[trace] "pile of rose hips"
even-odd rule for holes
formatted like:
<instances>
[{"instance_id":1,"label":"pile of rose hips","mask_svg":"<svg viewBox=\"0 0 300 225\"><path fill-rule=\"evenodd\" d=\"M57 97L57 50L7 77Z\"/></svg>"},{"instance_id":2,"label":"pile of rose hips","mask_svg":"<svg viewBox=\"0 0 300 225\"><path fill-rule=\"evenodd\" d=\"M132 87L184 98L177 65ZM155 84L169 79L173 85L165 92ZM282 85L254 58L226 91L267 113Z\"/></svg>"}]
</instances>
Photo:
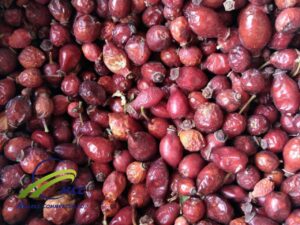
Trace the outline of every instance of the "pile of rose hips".
<instances>
[{"instance_id":1,"label":"pile of rose hips","mask_svg":"<svg viewBox=\"0 0 300 225\"><path fill-rule=\"evenodd\" d=\"M124 225L214 225L219 224L242 225L300 225L300 155L300 4L298 0L168 0L0 0L0 189L1 209L0 224L55 225L67 224ZM31 174L37 180L50 173L71 168L78 173L74 182L62 181L46 189L40 199L19 198L18 194L32 183ZM32 209L18 206L37 204L45 205L74 205L74 207ZM84 187L84 193L60 193L61 188L71 185L75 188ZM60 160L44 161L52 157Z\"/></svg>"}]
</instances>

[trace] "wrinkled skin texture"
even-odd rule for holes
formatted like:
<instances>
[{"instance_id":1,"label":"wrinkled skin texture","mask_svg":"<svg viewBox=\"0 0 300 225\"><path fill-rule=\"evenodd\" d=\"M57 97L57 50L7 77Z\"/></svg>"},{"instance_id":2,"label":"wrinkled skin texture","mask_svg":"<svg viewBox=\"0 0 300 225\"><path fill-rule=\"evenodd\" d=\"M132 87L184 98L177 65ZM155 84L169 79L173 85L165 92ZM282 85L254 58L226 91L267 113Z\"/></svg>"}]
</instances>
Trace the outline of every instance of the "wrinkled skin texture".
<instances>
[{"instance_id":1,"label":"wrinkled skin texture","mask_svg":"<svg viewBox=\"0 0 300 225\"><path fill-rule=\"evenodd\" d=\"M131 117L125 114L121 113L110 113L109 115L108 113L109 121L109 125L111 130L114 137L121 140L127 140L128 136L128 131L133 133L141 130L140 126L137 122L136 120L135 120Z\"/></svg>"},{"instance_id":2,"label":"wrinkled skin texture","mask_svg":"<svg viewBox=\"0 0 300 225\"><path fill-rule=\"evenodd\" d=\"M228 224L234 215L234 212L232 207L227 200L224 199L216 195L209 195L205 198L205 202L207 207L207 217L213 220L224 224Z\"/></svg>"},{"instance_id":3,"label":"wrinkled skin texture","mask_svg":"<svg viewBox=\"0 0 300 225\"><path fill-rule=\"evenodd\" d=\"M73 208L44 208L43 213L44 218L49 221L54 223L55 224L61 224L69 222L73 217L73 216L75 209ZM75 203L75 201L71 196L67 195L63 195L59 197L61 198L55 199L50 199L45 202L45 204L52 205L73 204Z\"/></svg>"},{"instance_id":4,"label":"wrinkled skin texture","mask_svg":"<svg viewBox=\"0 0 300 225\"><path fill-rule=\"evenodd\" d=\"M220 188L222 186L224 178L225 178L225 172L217 167L214 163L209 163L208 165L203 168L200 172L197 177L197 183L198 193L205 196L214 192Z\"/></svg>"},{"instance_id":5,"label":"wrinkled skin texture","mask_svg":"<svg viewBox=\"0 0 300 225\"><path fill-rule=\"evenodd\" d=\"M206 132L208 133L213 132L217 130L222 126L223 120L223 114L220 108L217 104L211 103L204 103L200 105L195 113L195 117L194 118L196 127L202 132Z\"/></svg>"},{"instance_id":6,"label":"wrinkled skin texture","mask_svg":"<svg viewBox=\"0 0 300 225\"><path fill-rule=\"evenodd\" d=\"M275 75L272 86L271 90L271 94L275 105L278 110L283 113L288 113L293 114L297 112L299 108L300 104L300 92L294 80L291 79L288 75L284 74L280 73L282 74Z\"/></svg>"},{"instance_id":7,"label":"wrinkled skin texture","mask_svg":"<svg viewBox=\"0 0 300 225\"><path fill-rule=\"evenodd\" d=\"M164 225L173 225L176 218L179 214L179 210L180 210L179 204L175 203L168 203L160 207L159 208L156 212L155 215L155 217L157 224Z\"/></svg>"},{"instance_id":8,"label":"wrinkled skin texture","mask_svg":"<svg viewBox=\"0 0 300 225\"><path fill-rule=\"evenodd\" d=\"M299 206L300 204L300 192L298 188L297 188L300 183L300 174L296 174L294 175L289 177L285 180L283 182L281 185L281 191L289 195L290 198L294 205Z\"/></svg>"},{"instance_id":9,"label":"wrinkled skin texture","mask_svg":"<svg viewBox=\"0 0 300 225\"><path fill-rule=\"evenodd\" d=\"M277 31L277 32L292 33L299 29L300 25L300 9L295 7L296 8L289 8L285 9L282 11L281 12L276 19L275 23L275 27Z\"/></svg>"},{"instance_id":10,"label":"wrinkled skin texture","mask_svg":"<svg viewBox=\"0 0 300 225\"><path fill-rule=\"evenodd\" d=\"M103 188L102 190L105 197L114 201L119 197L124 190L126 186L126 179L123 173L122 173L115 171L114 171L107 177L103 184Z\"/></svg>"},{"instance_id":11,"label":"wrinkled skin texture","mask_svg":"<svg viewBox=\"0 0 300 225\"><path fill-rule=\"evenodd\" d=\"M158 150L158 147L156 142L153 136L145 132L140 131L142 132L136 132L132 134L129 134L128 141L128 148L130 153L133 157L134 159L142 161L146 161L152 159Z\"/></svg>"},{"instance_id":12,"label":"wrinkled skin texture","mask_svg":"<svg viewBox=\"0 0 300 225\"><path fill-rule=\"evenodd\" d=\"M167 189L169 177L169 173L166 165L161 158L152 163L148 171L147 177L146 180L146 186L150 196L155 206L158 207L160 206L164 203L164 199L166 196L168 189Z\"/></svg>"},{"instance_id":13,"label":"wrinkled skin texture","mask_svg":"<svg viewBox=\"0 0 300 225\"><path fill-rule=\"evenodd\" d=\"M246 154L233 147L220 147L212 150L211 159L215 164L225 171L229 173L236 173L240 171L245 168L248 162L248 158L247 158Z\"/></svg>"}]
</instances>

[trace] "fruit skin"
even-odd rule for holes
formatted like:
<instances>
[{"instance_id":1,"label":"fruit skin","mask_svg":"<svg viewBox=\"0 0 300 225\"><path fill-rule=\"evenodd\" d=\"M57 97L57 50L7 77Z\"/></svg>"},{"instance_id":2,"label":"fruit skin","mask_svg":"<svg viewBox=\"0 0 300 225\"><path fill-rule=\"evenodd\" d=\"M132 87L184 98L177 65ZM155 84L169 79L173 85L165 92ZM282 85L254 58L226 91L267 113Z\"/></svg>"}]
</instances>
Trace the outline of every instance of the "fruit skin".
<instances>
[{"instance_id":1,"label":"fruit skin","mask_svg":"<svg viewBox=\"0 0 300 225\"><path fill-rule=\"evenodd\" d=\"M112 143L108 140L102 137L97 137L83 136L79 138L79 144L82 148L87 156L93 160L98 162L103 163L109 162L113 160L113 155L114 147Z\"/></svg>"},{"instance_id":2,"label":"fruit skin","mask_svg":"<svg viewBox=\"0 0 300 225\"><path fill-rule=\"evenodd\" d=\"M173 203L168 203L159 207L155 214L155 219L158 224L165 225L170 225L174 224L175 218L179 215L180 207L178 203L171 202Z\"/></svg>"},{"instance_id":3,"label":"fruit skin","mask_svg":"<svg viewBox=\"0 0 300 225\"><path fill-rule=\"evenodd\" d=\"M153 158L157 152L158 151L158 147L156 142L153 136L148 133L141 131L139 131L132 134L129 134L128 139L128 149L133 158L139 161L147 161Z\"/></svg>"},{"instance_id":4,"label":"fruit skin","mask_svg":"<svg viewBox=\"0 0 300 225\"><path fill-rule=\"evenodd\" d=\"M300 137L294 137L287 142L283 149L283 153L284 167L285 171L292 173L293 173L297 172L300 168L299 164L300 144Z\"/></svg>"},{"instance_id":5,"label":"fruit skin","mask_svg":"<svg viewBox=\"0 0 300 225\"><path fill-rule=\"evenodd\" d=\"M120 172L114 171L104 180L102 191L106 198L114 201L121 195L124 190L126 186L126 179L124 174Z\"/></svg>"},{"instance_id":6,"label":"fruit skin","mask_svg":"<svg viewBox=\"0 0 300 225\"><path fill-rule=\"evenodd\" d=\"M161 140L159 145L159 149L161 157L165 160L168 165L174 168L176 168L181 160L183 156L183 148L179 138L176 133L176 132L171 130L167 132L167 133Z\"/></svg>"},{"instance_id":7,"label":"fruit skin","mask_svg":"<svg viewBox=\"0 0 300 225\"><path fill-rule=\"evenodd\" d=\"M43 210L43 217L47 220L54 223L55 224L61 224L69 222L72 219L75 212L75 210L73 207L67 208L46 208L46 206ZM71 196L64 194L56 197L60 197L56 199L48 199L45 203L45 205L64 205L62 204L68 205L66 204L74 205L75 203L75 198L74 200Z\"/></svg>"},{"instance_id":8,"label":"fruit skin","mask_svg":"<svg viewBox=\"0 0 300 225\"><path fill-rule=\"evenodd\" d=\"M197 190L200 195L204 195L205 196L209 194L211 194L218 190L222 185L224 181L225 177L225 172L219 168L218 168L216 164L212 163L210 163L204 167L199 173L197 177Z\"/></svg>"},{"instance_id":9,"label":"fruit skin","mask_svg":"<svg viewBox=\"0 0 300 225\"><path fill-rule=\"evenodd\" d=\"M233 217L234 216L234 212L232 207L227 200L226 200L219 196L215 195L208 195L205 199L205 201L207 209L207 217L213 220L224 224L228 224Z\"/></svg>"},{"instance_id":10,"label":"fruit skin","mask_svg":"<svg viewBox=\"0 0 300 225\"><path fill-rule=\"evenodd\" d=\"M269 19L267 15L258 7L254 5L250 4L240 13L238 21L239 25L238 31L241 42L244 47L252 52L258 52L265 47L270 39L272 34L271 30L271 24Z\"/></svg>"},{"instance_id":11,"label":"fruit skin","mask_svg":"<svg viewBox=\"0 0 300 225\"><path fill-rule=\"evenodd\" d=\"M185 117L187 114L189 109L187 97L184 94L178 87L174 86L173 85L170 89L170 95L168 99L167 105L167 109L171 118L174 119L179 119Z\"/></svg>"},{"instance_id":12,"label":"fruit skin","mask_svg":"<svg viewBox=\"0 0 300 225\"><path fill-rule=\"evenodd\" d=\"M188 5L185 12L185 16L188 20L189 25L193 32L194 32L199 36L203 38L215 38L221 36L221 37L225 36L225 35L227 31L226 27L224 26L218 14L213 10L209 8L201 6L198 6L191 4L189 5Z\"/></svg>"},{"instance_id":13,"label":"fruit skin","mask_svg":"<svg viewBox=\"0 0 300 225\"><path fill-rule=\"evenodd\" d=\"M216 148L213 149L211 155L211 160L218 166L225 171L229 173L237 173L245 168L248 162L248 158L245 153L244 153L233 147L229 147L225 146L224 147L220 147Z\"/></svg>"},{"instance_id":14,"label":"fruit skin","mask_svg":"<svg viewBox=\"0 0 300 225\"><path fill-rule=\"evenodd\" d=\"M197 129L202 132L209 133L213 132L217 130L222 127L223 121L223 113L218 105L214 103L209 103L207 102L200 105L195 113L194 119Z\"/></svg>"},{"instance_id":15,"label":"fruit skin","mask_svg":"<svg viewBox=\"0 0 300 225\"><path fill-rule=\"evenodd\" d=\"M5 199L5 200L3 203L2 212L3 220L9 224L16 224L25 220L28 215L30 210L27 206L29 205L29 201L26 199L19 199L18 196L14 195L12 195ZM20 205L24 205L24 207L17 207Z\"/></svg>"},{"instance_id":16,"label":"fruit skin","mask_svg":"<svg viewBox=\"0 0 300 225\"><path fill-rule=\"evenodd\" d=\"M300 9L296 7L291 7L293 8L288 8L281 11L279 15L277 17L275 21L275 27L278 33L279 32L288 33L292 33L299 29L300 25Z\"/></svg>"},{"instance_id":17,"label":"fruit skin","mask_svg":"<svg viewBox=\"0 0 300 225\"><path fill-rule=\"evenodd\" d=\"M266 199L264 205L265 210L268 217L278 222L282 222L286 220L286 219L289 215L291 210L291 203L287 195L287 194L280 192L272 192L266 196Z\"/></svg>"},{"instance_id":18,"label":"fruit skin","mask_svg":"<svg viewBox=\"0 0 300 225\"><path fill-rule=\"evenodd\" d=\"M295 114L298 110L300 106L300 92L295 81L283 72L278 72L278 74L273 75L275 76L272 84L271 93L274 103L276 107L281 113L286 114Z\"/></svg>"},{"instance_id":19,"label":"fruit skin","mask_svg":"<svg viewBox=\"0 0 300 225\"><path fill-rule=\"evenodd\" d=\"M166 194L167 196L169 177L169 173L166 165L162 159L158 159L152 163L148 171L146 179L146 186L150 196L156 208L164 204Z\"/></svg>"}]
</instances>

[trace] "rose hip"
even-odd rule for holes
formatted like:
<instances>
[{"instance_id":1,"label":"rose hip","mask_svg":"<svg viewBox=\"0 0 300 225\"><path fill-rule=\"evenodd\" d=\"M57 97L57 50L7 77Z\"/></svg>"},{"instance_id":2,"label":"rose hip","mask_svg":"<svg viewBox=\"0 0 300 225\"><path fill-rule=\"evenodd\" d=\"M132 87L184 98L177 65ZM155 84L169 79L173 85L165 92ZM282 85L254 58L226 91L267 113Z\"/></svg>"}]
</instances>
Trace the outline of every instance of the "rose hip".
<instances>
[{"instance_id":1,"label":"rose hip","mask_svg":"<svg viewBox=\"0 0 300 225\"><path fill-rule=\"evenodd\" d=\"M267 119L262 115L253 115L249 117L247 123L247 128L248 132L252 135L256 135L257 136L263 134L267 132L269 128L269 123Z\"/></svg>"},{"instance_id":2,"label":"rose hip","mask_svg":"<svg viewBox=\"0 0 300 225\"><path fill-rule=\"evenodd\" d=\"M291 139L285 144L283 150L284 168L286 172L293 173L299 170L299 157L297 157L298 154L300 150L300 144L299 146L300 140L300 138L299 137L295 137Z\"/></svg>"},{"instance_id":3,"label":"rose hip","mask_svg":"<svg viewBox=\"0 0 300 225\"><path fill-rule=\"evenodd\" d=\"M286 133L282 130L278 128L277 129L269 130L261 141L261 143L260 143L263 149L266 149L271 151L275 153L281 152L282 151L284 146L287 142L288 141L288 137Z\"/></svg>"},{"instance_id":4,"label":"rose hip","mask_svg":"<svg viewBox=\"0 0 300 225\"><path fill-rule=\"evenodd\" d=\"M209 55L203 65L204 68L217 75L226 75L230 70L231 69L229 64L228 55L221 53L211 53L213 54Z\"/></svg>"},{"instance_id":5,"label":"rose hip","mask_svg":"<svg viewBox=\"0 0 300 225\"><path fill-rule=\"evenodd\" d=\"M158 159L151 164L147 174L146 183L146 187L155 207L159 207L164 204L166 195L167 195L169 179L169 172L167 168L167 166L162 159Z\"/></svg>"},{"instance_id":6,"label":"rose hip","mask_svg":"<svg viewBox=\"0 0 300 225\"><path fill-rule=\"evenodd\" d=\"M89 199L84 199L79 203L78 207L75 212L75 217L74 219L76 223L80 225L83 224L87 224L95 222L100 216L100 210L99 203L93 200Z\"/></svg>"},{"instance_id":7,"label":"rose hip","mask_svg":"<svg viewBox=\"0 0 300 225\"><path fill-rule=\"evenodd\" d=\"M207 217L213 220L224 224L228 224L233 217L234 216L234 212L232 207L227 200L223 199L223 198L216 195L208 195L207 197L206 195L205 201L207 209Z\"/></svg>"},{"instance_id":8,"label":"rose hip","mask_svg":"<svg viewBox=\"0 0 300 225\"><path fill-rule=\"evenodd\" d=\"M248 158L247 158L246 154L233 147L225 147L227 146L223 147L214 148L211 153L211 160L219 167L225 171L229 173L237 173L245 168L248 162Z\"/></svg>"},{"instance_id":9,"label":"rose hip","mask_svg":"<svg viewBox=\"0 0 300 225\"><path fill-rule=\"evenodd\" d=\"M18 196L14 195L11 195L4 201L2 211L3 220L9 224L16 224L25 220L29 213L29 208L27 208L29 204L29 201L26 199L19 199ZM23 207L17 207L21 205L25 206Z\"/></svg>"},{"instance_id":10,"label":"rose hip","mask_svg":"<svg viewBox=\"0 0 300 225\"><path fill-rule=\"evenodd\" d=\"M235 201L236 202L245 202L247 200L247 196L246 191L239 186L237 185L227 185L229 186L224 186L221 190L222 193L225 198L230 200L231 199Z\"/></svg>"},{"instance_id":11,"label":"rose hip","mask_svg":"<svg viewBox=\"0 0 300 225\"><path fill-rule=\"evenodd\" d=\"M187 97L184 94L176 85L170 87L170 95L168 99L167 105L167 109L169 114L172 119L179 119L185 117L187 114L189 109Z\"/></svg>"},{"instance_id":12,"label":"rose hip","mask_svg":"<svg viewBox=\"0 0 300 225\"><path fill-rule=\"evenodd\" d=\"M173 203L168 203L159 207L157 211L155 213L155 219L158 224L167 225L175 224L174 223L174 222L178 215L179 215L180 207L178 203L175 203L171 202Z\"/></svg>"},{"instance_id":13,"label":"rose hip","mask_svg":"<svg viewBox=\"0 0 300 225\"><path fill-rule=\"evenodd\" d=\"M186 7L185 12L186 16L188 20L189 26L191 27L192 31L196 33L199 36L203 38L208 38L225 37L227 32L228 32L226 27L223 24L220 17L219 16L214 10L206 7L190 4Z\"/></svg>"},{"instance_id":14,"label":"rose hip","mask_svg":"<svg viewBox=\"0 0 300 225\"><path fill-rule=\"evenodd\" d=\"M162 5L158 4L159 5L155 5L147 7L145 11L143 13L142 18L143 22L147 27L151 27L152 26L161 24L164 20L163 15L163 9Z\"/></svg>"},{"instance_id":15,"label":"rose hip","mask_svg":"<svg viewBox=\"0 0 300 225\"><path fill-rule=\"evenodd\" d=\"M169 127L167 133L161 140L159 146L160 155L168 165L174 168L176 168L181 160L183 156L183 147L178 136L177 137L176 129L173 127Z\"/></svg>"},{"instance_id":16,"label":"rose hip","mask_svg":"<svg viewBox=\"0 0 300 225\"><path fill-rule=\"evenodd\" d=\"M43 216L47 221L52 222L55 224L59 224L68 223L73 217L75 211L75 207L66 208L62 211L61 208L57 208L53 207L53 208L48 207L44 207L43 212ZM75 199L74 199L69 195L63 194L63 195L55 196L60 198L55 199L48 199L45 203L45 205L74 205L75 203Z\"/></svg>"},{"instance_id":17,"label":"rose hip","mask_svg":"<svg viewBox=\"0 0 300 225\"><path fill-rule=\"evenodd\" d=\"M214 103L208 103L208 102L200 105L195 113L194 121L196 126L199 131L207 133L213 132L217 130L222 127L223 121L223 113L218 105Z\"/></svg>"},{"instance_id":18,"label":"rose hip","mask_svg":"<svg viewBox=\"0 0 300 225\"><path fill-rule=\"evenodd\" d=\"M192 66L183 66L185 67L181 67L178 72L178 76L176 79L177 86L184 90L191 91L189 92L198 90L202 88L207 84L208 80L207 76L206 75L203 71L196 67Z\"/></svg>"},{"instance_id":19,"label":"rose hip","mask_svg":"<svg viewBox=\"0 0 300 225\"><path fill-rule=\"evenodd\" d=\"M252 190L256 184L260 179L261 178L259 170L255 167L251 165L249 166L243 170L242 170L236 174L236 180L239 186L246 190Z\"/></svg>"},{"instance_id":20,"label":"rose hip","mask_svg":"<svg viewBox=\"0 0 300 225\"><path fill-rule=\"evenodd\" d=\"M197 177L197 190L198 194L205 196L209 194L213 193L219 189L223 184L225 177L225 172L217 167L214 163L210 163L202 169L199 173Z\"/></svg>"},{"instance_id":21,"label":"rose hip","mask_svg":"<svg viewBox=\"0 0 300 225\"><path fill-rule=\"evenodd\" d=\"M266 212L267 216L278 222L283 222L289 216L291 209L291 203L287 195L288 194L286 194L282 192L272 192L266 196L266 199L264 204L264 208Z\"/></svg>"},{"instance_id":22,"label":"rose hip","mask_svg":"<svg viewBox=\"0 0 300 225\"><path fill-rule=\"evenodd\" d=\"M95 137L84 136L79 138L79 143L82 148L87 156L93 160L97 161L98 162L104 163L112 161L114 148L113 143L106 139L100 136L96 137Z\"/></svg>"},{"instance_id":23,"label":"rose hip","mask_svg":"<svg viewBox=\"0 0 300 225\"><path fill-rule=\"evenodd\" d=\"M99 36L100 32L100 22L94 17L90 15L83 15L78 17L77 17L73 25L73 29L74 35L77 41L87 43L92 42Z\"/></svg>"},{"instance_id":24,"label":"rose hip","mask_svg":"<svg viewBox=\"0 0 300 225\"><path fill-rule=\"evenodd\" d=\"M300 105L299 96L300 96L300 92L297 86L295 81L283 72L279 72L275 74L274 75L274 79L272 84L271 93L274 103L277 109L282 113L286 113L295 114L297 111Z\"/></svg>"},{"instance_id":25,"label":"rose hip","mask_svg":"<svg viewBox=\"0 0 300 225\"><path fill-rule=\"evenodd\" d=\"M156 87L150 87L146 89L141 91L138 95L130 104L131 107L136 110L140 110L142 107L145 108L149 108L158 104L164 96L164 93L160 88Z\"/></svg>"},{"instance_id":26,"label":"rose hip","mask_svg":"<svg viewBox=\"0 0 300 225\"><path fill-rule=\"evenodd\" d=\"M154 157L158 150L158 147L156 142L153 136L152 136L148 133L141 131L139 131L128 135L128 149L130 153L135 160L144 161L150 160Z\"/></svg>"},{"instance_id":27,"label":"rose hip","mask_svg":"<svg viewBox=\"0 0 300 225\"><path fill-rule=\"evenodd\" d=\"M281 11L277 17L276 16L275 27L277 32L292 33L296 31L300 26L300 17L299 19L300 12L299 8L295 7L291 7L293 8L287 8Z\"/></svg>"},{"instance_id":28,"label":"rose hip","mask_svg":"<svg viewBox=\"0 0 300 225\"><path fill-rule=\"evenodd\" d=\"M90 0L83 0L85 1L79 0L72 0L72 2L71 2L73 6L77 11L82 13L87 14L91 13L94 9L95 8L95 4L94 1Z\"/></svg>"},{"instance_id":29,"label":"rose hip","mask_svg":"<svg viewBox=\"0 0 300 225\"><path fill-rule=\"evenodd\" d=\"M81 52L79 48L75 45L73 44L67 44L60 48L59 53L59 61L60 69L65 72L69 72L73 70L78 64L80 60L81 56Z\"/></svg>"},{"instance_id":30,"label":"rose hip","mask_svg":"<svg viewBox=\"0 0 300 225\"><path fill-rule=\"evenodd\" d=\"M72 10L70 2L61 0L51 0L48 6L49 10L53 17L57 20L62 24L66 24L68 23L72 13Z\"/></svg>"},{"instance_id":31,"label":"rose hip","mask_svg":"<svg viewBox=\"0 0 300 225\"><path fill-rule=\"evenodd\" d=\"M200 199L192 197L192 198L189 199L183 202L182 207L182 212L184 217L191 223L195 223L204 217L205 213L205 206L204 202Z\"/></svg>"},{"instance_id":32,"label":"rose hip","mask_svg":"<svg viewBox=\"0 0 300 225\"><path fill-rule=\"evenodd\" d=\"M239 26L238 30L240 39L243 46L250 51L254 53L258 52L265 47L270 39L272 34L271 30L271 24L269 19L266 13L265 13L257 6L250 4L240 13L238 21L239 21Z\"/></svg>"},{"instance_id":33,"label":"rose hip","mask_svg":"<svg viewBox=\"0 0 300 225\"><path fill-rule=\"evenodd\" d=\"M169 29L163 26L159 25L154 25L156 26L153 26L147 31L146 36L146 42L150 49L151 50L157 52L159 52L165 49L170 46L171 42L171 35Z\"/></svg>"},{"instance_id":34,"label":"rose hip","mask_svg":"<svg viewBox=\"0 0 300 225\"><path fill-rule=\"evenodd\" d=\"M126 52L128 57L134 64L139 66L145 64L148 60L150 56L151 52L146 42L146 40L143 36L139 35L135 35L131 37L130 37L128 41L126 42L125 49Z\"/></svg>"}]
</instances>

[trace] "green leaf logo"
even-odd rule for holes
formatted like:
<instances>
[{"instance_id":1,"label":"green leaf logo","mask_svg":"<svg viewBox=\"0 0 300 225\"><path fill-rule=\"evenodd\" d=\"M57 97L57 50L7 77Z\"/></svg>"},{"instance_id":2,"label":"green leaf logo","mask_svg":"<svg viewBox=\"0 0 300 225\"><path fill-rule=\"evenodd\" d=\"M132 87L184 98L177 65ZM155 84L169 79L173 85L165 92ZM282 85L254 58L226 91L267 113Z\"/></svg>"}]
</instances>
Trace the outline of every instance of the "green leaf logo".
<instances>
[{"instance_id":1,"label":"green leaf logo","mask_svg":"<svg viewBox=\"0 0 300 225\"><path fill-rule=\"evenodd\" d=\"M77 174L75 170L71 169L65 169L67 170L62 170L51 173L46 176L45 176L31 184L25 189L24 189L20 192L18 197L21 198L27 198L25 197L34 198L39 198L42 193L48 188L59 182L63 181L64 180L70 180L73 182ZM45 182L48 182L43 185L41 186L38 186ZM36 189L35 191L33 190Z\"/></svg>"}]
</instances>

